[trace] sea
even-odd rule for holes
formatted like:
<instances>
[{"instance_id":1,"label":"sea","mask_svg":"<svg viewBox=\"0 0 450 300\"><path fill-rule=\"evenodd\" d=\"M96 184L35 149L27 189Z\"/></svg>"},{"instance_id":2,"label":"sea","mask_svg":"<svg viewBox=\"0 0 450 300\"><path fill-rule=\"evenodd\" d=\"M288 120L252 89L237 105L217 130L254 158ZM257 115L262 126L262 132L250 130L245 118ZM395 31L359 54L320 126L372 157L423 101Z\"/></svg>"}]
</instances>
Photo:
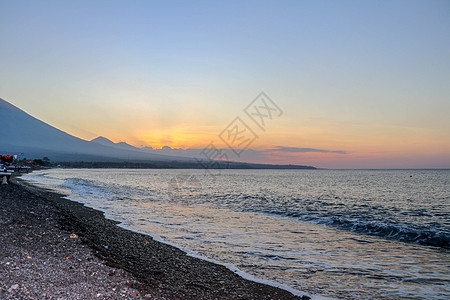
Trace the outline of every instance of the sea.
<instances>
[{"instance_id":1,"label":"sea","mask_svg":"<svg viewBox=\"0 0 450 300\"><path fill-rule=\"evenodd\" d=\"M55 169L37 171L22 177L30 183L62 193L68 198L104 212L108 218L120 221L122 227L149 235L157 240L180 248L190 255L225 265L245 278L281 287L299 295L306 293L314 298L357 299L450 299L450 170L217 170L213 173L205 170L161 169Z\"/></svg>"}]
</instances>

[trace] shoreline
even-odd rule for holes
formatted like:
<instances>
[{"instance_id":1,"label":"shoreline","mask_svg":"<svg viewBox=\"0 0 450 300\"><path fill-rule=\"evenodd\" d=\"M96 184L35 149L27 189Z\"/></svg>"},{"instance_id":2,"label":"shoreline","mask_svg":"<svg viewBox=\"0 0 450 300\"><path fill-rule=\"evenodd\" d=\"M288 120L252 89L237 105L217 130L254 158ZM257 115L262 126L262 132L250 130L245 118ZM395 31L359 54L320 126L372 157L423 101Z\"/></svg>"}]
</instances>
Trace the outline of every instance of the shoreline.
<instances>
[{"instance_id":1,"label":"shoreline","mask_svg":"<svg viewBox=\"0 0 450 300\"><path fill-rule=\"evenodd\" d=\"M20 194L22 203L28 200L23 197L34 198L38 206L43 205L48 207L49 218L53 223L53 230L59 230L64 235L76 235L80 246L87 246L80 251L91 252L106 268L114 268L124 273L119 276L124 282L137 281L124 286L130 289L128 297L150 299L301 299L309 299L308 295L297 296L284 289L243 278L225 266L193 256L175 247L156 240L149 235L145 235L123 228L120 223L106 218L103 212L87 207L80 203L66 199L61 195L55 192L31 185L15 177L10 186L1 186L2 201L6 188L16 194ZM0 293L1 297L7 297L11 288L0 286ZM124 298L119 295L112 295L113 298ZM125 283L114 283L119 286Z\"/></svg>"}]
</instances>

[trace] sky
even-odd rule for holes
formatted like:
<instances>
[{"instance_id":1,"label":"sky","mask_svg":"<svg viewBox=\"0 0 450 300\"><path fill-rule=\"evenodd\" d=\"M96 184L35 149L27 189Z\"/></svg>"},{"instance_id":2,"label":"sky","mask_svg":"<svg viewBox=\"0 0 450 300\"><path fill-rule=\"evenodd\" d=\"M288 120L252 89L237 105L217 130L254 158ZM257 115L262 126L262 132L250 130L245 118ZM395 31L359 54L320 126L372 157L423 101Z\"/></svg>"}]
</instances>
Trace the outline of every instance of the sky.
<instances>
[{"instance_id":1,"label":"sky","mask_svg":"<svg viewBox=\"0 0 450 300\"><path fill-rule=\"evenodd\" d=\"M217 148L231 148L223 139L237 119L256 137L230 160L275 163L302 164L325 168L450 168L450 1L8 1L0 0L0 97L53 126L84 139L104 136L115 142L125 141L136 146L141 146L203 149L212 142ZM261 91L278 108L261 128L244 110L258 103Z\"/></svg>"}]
</instances>

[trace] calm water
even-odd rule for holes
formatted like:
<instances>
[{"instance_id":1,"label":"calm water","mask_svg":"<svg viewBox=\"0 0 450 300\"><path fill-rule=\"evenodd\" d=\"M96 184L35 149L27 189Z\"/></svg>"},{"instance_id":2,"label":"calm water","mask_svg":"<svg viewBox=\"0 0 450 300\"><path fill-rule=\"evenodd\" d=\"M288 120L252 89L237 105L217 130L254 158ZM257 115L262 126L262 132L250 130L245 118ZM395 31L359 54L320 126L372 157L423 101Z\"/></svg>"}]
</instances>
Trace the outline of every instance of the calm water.
<instances>
[{"instance_id":1,"label":"calm water","mask_svg":"<svg viewBox=\"0 0 450 300\"><path fill-rule=\"evenodd\" d=\"M314 295L341 298L408 298L441 299L450 298L450 171L409 170L405 171L337 170L225 170L218 176L207 176L203 170L113 170L109 169L83 170L54 169L29 174L26 179L68 194L69 198L106 212L109 217L122 222L124 227L146 233L183 248L191 253L235 267L251 276L285 285Z\"/></svg>"}]
</instances>

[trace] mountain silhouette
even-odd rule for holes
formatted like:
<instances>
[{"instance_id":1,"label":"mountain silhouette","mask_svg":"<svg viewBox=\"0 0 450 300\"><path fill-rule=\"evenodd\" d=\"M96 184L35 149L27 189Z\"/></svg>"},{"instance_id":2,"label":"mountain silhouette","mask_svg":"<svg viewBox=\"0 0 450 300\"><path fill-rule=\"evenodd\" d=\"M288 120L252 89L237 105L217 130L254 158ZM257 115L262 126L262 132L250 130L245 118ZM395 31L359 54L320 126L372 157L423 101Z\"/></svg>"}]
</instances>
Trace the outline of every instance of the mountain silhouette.
<instances>
[{"instance_id":1,"label":"mountain silhouette","mask_svg":"<svg viewBox=\"0 0 450 300\"><path fill-rule=\"evenodd\" d=\"M127 150L138 151L142 151L142 149L135 147L125 142L121 142L115 143L108 139L102 136L99 136L99 137L92 139L91 142L93 142L107 146L117 148L115 149Z\"/></svg>"},{"instance_id":2,"label":"mountain silhouette","mask_svg":"<svg viewBox=\"0 0 450 300\"><path fill-rule=\"evenodd\" d=\"M26 158L39 158L46 156L55 161L112 161L123 160L146 161L171 161L176 160L193 161L190 159L180 157L147 153L125 143L114 143L105 138L100 137L91 141L87 141L69 134L45 123L39 120L6 101L0 98L0 153L17 154L24 153Z\"/></svg>"}]
</instances>

